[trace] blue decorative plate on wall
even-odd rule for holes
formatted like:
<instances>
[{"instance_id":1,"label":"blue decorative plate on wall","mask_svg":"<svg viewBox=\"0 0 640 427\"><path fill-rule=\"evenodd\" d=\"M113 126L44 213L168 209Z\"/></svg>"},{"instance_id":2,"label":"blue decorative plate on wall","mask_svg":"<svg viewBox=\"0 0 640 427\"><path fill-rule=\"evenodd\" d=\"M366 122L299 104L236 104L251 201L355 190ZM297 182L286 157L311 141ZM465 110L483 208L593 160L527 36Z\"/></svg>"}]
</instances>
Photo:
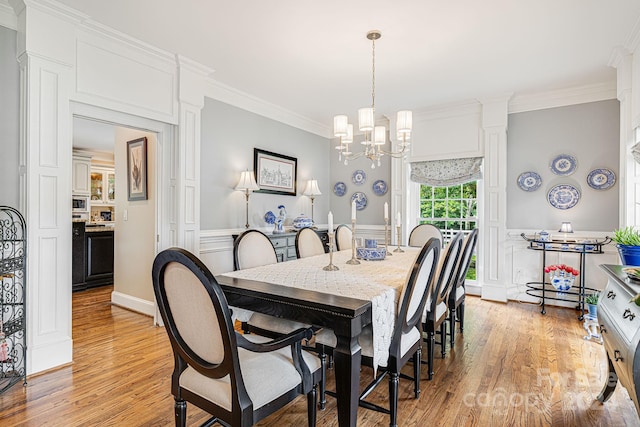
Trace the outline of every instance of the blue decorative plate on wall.
<instances>
[{"instance_id":1,"label":"blue decorative plate on wall","mask_svg":"<svg viewBox=\"0 0 640 427\"><path fill-rule=\"evenodd\" d=\"M362 170L355 170L352 176L352 179L353 183L357 185L361 185L365 183L366 181L366 175L364 171Z\"/></svg>"},{"instance_id":2,"label":"blue decorative plate on wall","mask_svg":"<svg viewBox=\"0 0 640 427\"><path fill-rule=\"evenodd\" d=\"M377 180L373 183L372 188L375 195L381 196L387 193L387 185L385 181L383 180Z\"/></svg>"},{"instance_id":3,"label":"blue decorative plate on wall","mask_svg":"<svg viewBox=\"0 0 640 427\"><path fill-rule=\"evenodd\" d=\"M548 193L547 198L552 207L563 210L569 209L575 206L580 199L580 191L575 186L568 184L560 184L551 188Z\"/></svg>"},{"instance_id":4,"label":"blue decorative plate on wall","mask_svg":"<svg viewBox=\"0 0 640 427\"><path fill-rule=\"evenodd\" d=\"M587 182L590 187L599 190L605 190L610 188L614 185L616 181L616 177L614 172L609 169L605 168L600 168L592 170L587 177Z\"/></svg>"},{"instance_id":5,"label":"blue decorative plate on wall","mask_svg":"<svg viewBox=\"0 0 640 427\"><path fill-rule=\"evenodd\" d=\"M567 154L562 154L557 156L551 160L550 167L553 173L557 175L566 176L570 175L574 173L577 167L577 163L576 159L572 156Z\"/></svg>"},{"instance_id":6,"label":"blue decorative plate on wall","mask_svg":"<svg viewBox=\"0 0 640 427\"><path fill-rule=\"evenodd\" d=\"M524 172L518 176L517 182L520 189L525 191L530 192L537 190L541 186L542 180L540 175L535 172Z\"/></svg>"},{"instance_id":7,"label":"blue decorative plate on wall","mask_svg":"<svg viewBox=\"0 0 640 427\"><path fill-rule=\"evenodd\" d=\"M368 200L365 194L361 192L356 192L351 196L351 200L352 202L355 200L357 210L362 210L366 208Z\"/></svg>"},{"instance_id":8,"label":"blue decorative plate on wall","mask_svg":"<svg viewBox=\"0 0 640 427\"><path fill-rule=\"evenodd\" d=\"M334 186L333 192L338 196L341 197L346 193L347 188L345 183L343 182L337 182Z\"/></svg>"}]
</instances>

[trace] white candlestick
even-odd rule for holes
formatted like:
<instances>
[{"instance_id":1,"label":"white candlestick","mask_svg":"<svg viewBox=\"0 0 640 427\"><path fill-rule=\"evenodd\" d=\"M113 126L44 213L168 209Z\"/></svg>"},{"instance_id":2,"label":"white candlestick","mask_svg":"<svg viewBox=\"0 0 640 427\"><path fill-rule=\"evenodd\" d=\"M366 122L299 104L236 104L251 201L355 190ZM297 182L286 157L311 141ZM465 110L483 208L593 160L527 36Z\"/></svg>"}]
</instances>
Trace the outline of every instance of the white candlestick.
<instances>
[{"instance_id":1,"label":"white candlestick","mask_svg":"<svg viewBox=\"0 0 640 427\"><path fill-rule=\"evenodd\" d=\"M397 212L396 222L396 226L401 226L401 216L400 212Z\"/></svg>"},{"instance_id":2,"label":"white candlestick","mask_svg":"<svg viewBox=\"0 0 640 427\"><path fill-rule=\"evenodd\" d=\"M386 201L384 204L384 219L387 220L388 218L388 204Z\"/></svg>"},{"instance_id":3,"label":"white candlestick","mask_svg":"<svg viewBox=\"0 0 640 427\"><path fill-rule=\"evenodd\" d=\"M333 215L331 211L330 211L328 215L328 228L329 232L333 232Z\"/></svg>"},{"instance_id":4,"label":"white candlestick","mask_svg":"<svg viewBox=\"0 0 640 427\"><path fill-rule=\"evenodd\" d=\"M356 219L356 202L354 199L351 204L351 217L352 221L355 221Z\"/></svg>"}]
</instances>

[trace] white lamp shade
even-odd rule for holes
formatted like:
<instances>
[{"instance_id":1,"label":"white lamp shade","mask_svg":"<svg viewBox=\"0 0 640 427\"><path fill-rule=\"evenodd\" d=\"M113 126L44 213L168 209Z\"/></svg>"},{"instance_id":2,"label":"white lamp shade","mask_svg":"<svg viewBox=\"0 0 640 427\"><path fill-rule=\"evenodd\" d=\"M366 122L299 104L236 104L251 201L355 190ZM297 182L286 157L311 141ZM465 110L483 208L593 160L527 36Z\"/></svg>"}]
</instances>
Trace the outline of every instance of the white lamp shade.
<instances>
[{"instance_id":1,"label":"white lamp shade","mask_svg":"<svg viewBox=\"0 0 640 427\"><path fill-rule=\"evenodd\" d=\"M573 233L573 229L571 223L569 222L562 222L560 229L557 231L564 233Z\"/></svg>"},{"instance_id":2,"label":"white lamp shade","mask_svg":"<svg viewBox=\"0 0 640 427\"><path fill-rule=\"evenodd\" d=\"M334 136L337 137L343 137L347 136L347 132L348 118L346 115L337 115L335 116L334 117Z\"/></svg>"},{"instance_id":3,"label":"white lamp shade","mask_svg":"<svg viewBox=\"0 0 640 427\"><path fill-rule=\"evenodd\" d=\"M370 107L365 108L358 109L359 125L359 131L373 131L375 123L374 114L374 109Z\"/></svg>"},{"instance_id":4,"label":"white lamp shade","mask_svg":"<svg viewBox=\"0 0 640 427\"><path fill-rule=\"evenodd\" d=\"M385 144L386 140L386 128L383 126L375 126L374 131L374 143L377 145L381 145Z\"/></svg>"},{"instance_id":5,"label":"white lamp shade","mask_svg":"<svg viewBox=\"0 0 640 427\"><path fill-rule=\"evenodd\" d=\"M235 188L235 190L250 191L259 190L259 187L256 182L253 171L246 170L241 172L241 176L239 182Z\"/></svg>"},{"instance_id":6,"label":"white lamp shade","mask_svg":"<svg viewBox=\"0 0 640 427\"><path fill-rule=\"evenodd\" d=\"M310 196L315 196L320 195L322 194L319 189L318 185L317 180L313 179L308 181L306 188L303 194L303 195Z\"/></svg>"},{"instance_id":7,"label":"white lamp shade","mask_svg":"<svg viewBox=\"0 0 640 427\"><path fill-rule=\"evenodd\" d=\"M396 127L398 133L407 133L411 132L412 128L412 112L407 110L398 111L397 116L397 120Z\"/></svg>"}]
</instances>

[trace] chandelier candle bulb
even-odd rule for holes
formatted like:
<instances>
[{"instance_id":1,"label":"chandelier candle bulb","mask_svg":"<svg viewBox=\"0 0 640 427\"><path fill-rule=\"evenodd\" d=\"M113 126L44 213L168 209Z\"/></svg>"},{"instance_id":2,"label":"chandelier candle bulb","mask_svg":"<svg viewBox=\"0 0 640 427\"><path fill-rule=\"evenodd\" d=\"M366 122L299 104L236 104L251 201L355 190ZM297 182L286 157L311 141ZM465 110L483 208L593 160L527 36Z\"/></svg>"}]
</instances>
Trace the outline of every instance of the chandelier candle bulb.
<instances>
[{"instance_id":1,"label":"chandelier candle bulb","mask_svg":"<svg viewBox=\"0 0 640 427\"><path fill-rule=\"evenodd\" d=\"M365 107L367 108L362 108L358 110L359 124L359 130L367 132L373 130L375 122L374 115L374 109L370 107Z\"/></svg>"},{"instance_id":2,"label":"chandelier candle bulb","mask_svg":"<svg viewBox=\"0 0 640 427\"><path fill-rule=\"evenodd\" d=\"M410 133L412 129L412 112L407 110L397 112L397 122L396 126L398 134L403 134Z\"/></svg>"}]
</instances>

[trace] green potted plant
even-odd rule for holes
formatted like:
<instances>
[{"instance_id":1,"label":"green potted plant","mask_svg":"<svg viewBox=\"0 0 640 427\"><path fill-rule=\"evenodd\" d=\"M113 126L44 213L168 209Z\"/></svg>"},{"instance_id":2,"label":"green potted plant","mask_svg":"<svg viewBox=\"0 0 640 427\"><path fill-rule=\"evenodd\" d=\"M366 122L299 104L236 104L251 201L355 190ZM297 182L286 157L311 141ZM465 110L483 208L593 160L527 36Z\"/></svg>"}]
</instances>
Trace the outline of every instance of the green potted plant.
<instances>
[{"instance_id":1,"label":"green potted plant","mask_svg":"<svg viewBox=\"0 0 640 427\"><path fill-rule=\"evenodd\" d=\"M597 306L599 298L599 292L595 292L590 294L586 296L585 301L587 303L588 307L588 316L592 318L597 318Z\"/></svg>"},{"instance_id":2,"label":"green potted plant","mask_svg":"<svg viewBox=\"0 0 640 427\"><path fill-rule=\"evenodd\" d=\"M634 227L630 226L613 231L614 235L612 239L616 244L623 265L640 266L640 231Z\"/></svg>"}]
</instances>

